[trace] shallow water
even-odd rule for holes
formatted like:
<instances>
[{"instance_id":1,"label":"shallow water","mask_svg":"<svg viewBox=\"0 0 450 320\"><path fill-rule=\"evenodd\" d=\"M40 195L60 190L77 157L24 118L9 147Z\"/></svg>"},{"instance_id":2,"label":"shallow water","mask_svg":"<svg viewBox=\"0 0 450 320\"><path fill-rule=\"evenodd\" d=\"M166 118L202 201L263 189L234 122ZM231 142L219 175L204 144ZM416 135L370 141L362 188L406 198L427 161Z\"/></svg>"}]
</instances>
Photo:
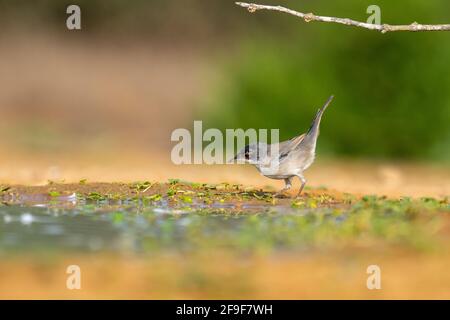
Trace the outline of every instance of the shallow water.
<instances>
[{"instance_id":1,"label":"shallow water","mask_svg":"<svg viewBox=\"0 0 450 320\"><path fill-rule=\"evenodd\" d=\"M86 203L78 204L74 202L58 201L58 202L4 205L0 207L0 252L47 251L114 252L152 253L161 250L189 251L205 248L233 248L237 247L246 248L253 240L255 245L267 240L257 236L267 228L264 221L268 219L273 223L279 219L279 223L288 225L289 221L282 221L282 217L288 215L302 216L306 211L291 211L287 208L268 207L251 205L245 207L246 212L238 213L226 210L234 206L230 204L219 204L204 208L192 206L188 207L172 208L166 205L156 206L144 206L138 203ZM284 235L279 235L278 244L282 247ZM32 200L43 200L36 197Z\"/></svg>"},{"instance_id":2,"label":"shallow water","mask_svg":"<svg viewBox=\"0 0 450 320\"><path fill-rule=\"evenodd\" d=\"M445 235L450 210L447 200L423 199L414 201L410 199L390 200L373 196L363 198L349 205L341 204L305 206L275 205L269 203L233 202L220 201L209 204L194 199L188 203L181 201L169 203L166 198L150 203L141 199L93 201L74 196L51 197L47 195L22 196L9 198L0 205L0 253L42 252L110 252L144 254L155 254L159 252L197 252L203 250L210 251L223 249L238 253L315 249L326 247L371 243L396 245L400 244L419 249L435 247L443 239L436 234Z\"/></svg>"}]
</instances>

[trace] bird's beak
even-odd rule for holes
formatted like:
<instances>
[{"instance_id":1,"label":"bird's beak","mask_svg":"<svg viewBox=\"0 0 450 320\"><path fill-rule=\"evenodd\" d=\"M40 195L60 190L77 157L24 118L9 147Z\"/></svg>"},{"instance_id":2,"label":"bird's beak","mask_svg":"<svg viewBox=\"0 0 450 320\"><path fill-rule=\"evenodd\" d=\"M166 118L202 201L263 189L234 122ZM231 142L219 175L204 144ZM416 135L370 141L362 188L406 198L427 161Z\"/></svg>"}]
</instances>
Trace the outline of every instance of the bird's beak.
<instances>
[{"instance_id":1,"label":"bird's beak","mask_svg":"<svg viewBox=\"0 0 450 320\"><path fill-rule=\"evenodd\" d=\"M237 159L237 155L227 161L228 164L230 164L234 163Z\"/></svg>"}]
</instances>

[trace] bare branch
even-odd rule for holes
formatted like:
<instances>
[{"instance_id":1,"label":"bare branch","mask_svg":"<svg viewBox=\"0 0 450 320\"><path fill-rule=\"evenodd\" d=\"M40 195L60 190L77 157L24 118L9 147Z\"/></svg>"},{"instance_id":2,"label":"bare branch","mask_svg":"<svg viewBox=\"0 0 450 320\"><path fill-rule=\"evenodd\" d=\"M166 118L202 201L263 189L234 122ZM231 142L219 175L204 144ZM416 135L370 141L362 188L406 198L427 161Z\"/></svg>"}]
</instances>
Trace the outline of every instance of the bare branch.
<instances>
[{"instance_id":1,"label":"bare branch","mask_svg":"<svg viewBox=\"0 0 450 320\"><path fill-rule=\"evenodd\" d=\"M450 24L428 25L421 24L414 22L408 25L373 24L369 23L361 22L346 18L342 18L323 16L319 16L312 13L303 13L280 6L263 5L251 3L236 2L236 4L247 9L248 11L252 13L258 10L266 10L283 12L292 15L296 16L302 19L306 22L317 21L335 23L358 27L365 28L371 30L376 30L384 33L396 31L410 31L414 32L421 31L450 31Z\"/></svg>"}]
</instances>

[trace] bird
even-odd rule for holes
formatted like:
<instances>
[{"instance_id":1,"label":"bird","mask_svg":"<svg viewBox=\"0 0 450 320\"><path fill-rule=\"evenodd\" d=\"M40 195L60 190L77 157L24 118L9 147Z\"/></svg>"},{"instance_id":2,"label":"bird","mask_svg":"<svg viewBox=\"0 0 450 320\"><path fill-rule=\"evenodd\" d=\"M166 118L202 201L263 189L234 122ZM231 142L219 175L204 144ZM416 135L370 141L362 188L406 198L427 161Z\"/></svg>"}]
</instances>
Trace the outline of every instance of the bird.
<instances>
[{"instance_id":1,"label":"bird","mask_svg":"<svg viewBox=\"0 0 450 320\"><path fill-rule=\"evenodd\" d=\"M322 115L335 96L331 95L324 105L318 110L307 132L280 143L267 144L263 142L250 143L240 150L230 162L245 163L254 165L261 174L268 178L280 180L284 180L285 186L275 195L279 196L283 195L285 191L291 189L293 178L298 177L301 183L299 190L296 197L300 196L307 182L303 172L310 167L315 159L316 149L316 145L319 134L319 129Z\"/></svg>"}]
</instances>

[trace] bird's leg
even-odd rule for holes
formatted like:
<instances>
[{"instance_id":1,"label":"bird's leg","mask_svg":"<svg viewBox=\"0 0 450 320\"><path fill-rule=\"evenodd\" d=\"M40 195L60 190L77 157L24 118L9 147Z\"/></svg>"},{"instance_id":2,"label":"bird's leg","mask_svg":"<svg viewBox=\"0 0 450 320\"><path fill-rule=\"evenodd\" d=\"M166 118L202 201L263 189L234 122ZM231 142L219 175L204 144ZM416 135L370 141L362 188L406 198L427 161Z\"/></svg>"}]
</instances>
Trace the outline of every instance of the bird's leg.
<instances>
[{"instance_id":1,"label":"bird's leg","mask_svg":"<svg viewBox=\"0 0 450 320\"><path fill-rule=\"evenodd\" d=\"M284 188L279 191L279 192L275 194L275 197L283 195L284 192L290 189L292 185L291 182L292 178L285 178L284 180L285 184Z\"/></svg>"},{"instance_id":2,"label":"bird's leg","mask_svg":"<svg viewBox=\"0 0 450 320\"><path fill-rule=\"evenodd\" d=\"M304 188L307 181L304 177L303 175L297 175L297 176L300 180L301 181L301 185L299 190L296 196L297 197L299 197Z\"/></svg>"}]
</instances>

